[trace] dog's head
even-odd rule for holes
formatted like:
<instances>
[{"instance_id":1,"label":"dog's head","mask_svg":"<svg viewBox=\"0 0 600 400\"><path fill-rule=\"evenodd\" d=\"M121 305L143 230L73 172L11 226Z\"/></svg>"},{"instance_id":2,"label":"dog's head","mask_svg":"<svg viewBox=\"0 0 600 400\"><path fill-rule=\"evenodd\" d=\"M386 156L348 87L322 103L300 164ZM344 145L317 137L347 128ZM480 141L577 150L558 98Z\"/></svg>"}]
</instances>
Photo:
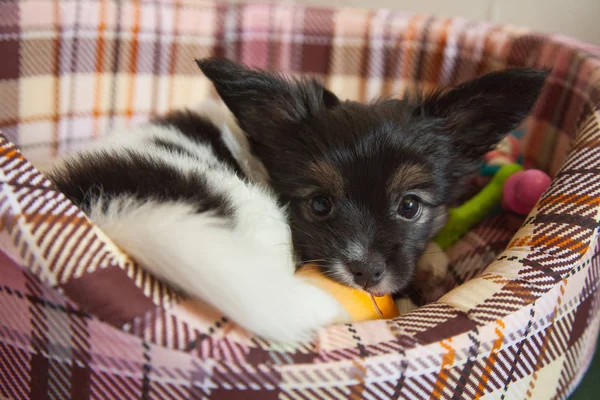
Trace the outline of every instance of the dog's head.
<instances>
[{"instance_id":1,"label":"dog's head","mask_svg":"<svg viewBox=\"0 0 600 400\"><path fill-rule=\"evenodd\" d=\"M547 73L528 69L514 69L491 73L447 91L434 93L419 100L385 100L366 105L349 101L341 101L314 80L289 80L275 74L250 70L225 59L198 60L199 67L214 84L219 94L248 136L256 154L266 166L277 194L288 209L294 247L300 262L312 261L320 265L324 273L346 285L365 288L375 294L398 292L411 280L417 262L428 242L442 227L446 220L447 208L458 196L465 177L474 172L481 157L522 121L530 111L544 83Z\"/></svg>"}]
</instances>

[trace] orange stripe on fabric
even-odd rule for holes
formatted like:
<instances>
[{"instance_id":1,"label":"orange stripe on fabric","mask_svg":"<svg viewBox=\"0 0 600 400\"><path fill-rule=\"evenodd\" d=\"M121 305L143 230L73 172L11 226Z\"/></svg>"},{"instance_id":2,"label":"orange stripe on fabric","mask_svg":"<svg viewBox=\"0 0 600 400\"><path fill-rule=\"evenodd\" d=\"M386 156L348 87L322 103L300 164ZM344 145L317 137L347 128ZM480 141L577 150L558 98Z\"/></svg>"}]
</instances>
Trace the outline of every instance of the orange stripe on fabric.
<instances>
[{"instance_id":1,"label":"orange stripe on fabric","mask_svg":"<svg viewBox=\"0 0 600 400\"><path fill-rule=\"evenodd\" d=\"M33 214L24 214L25 219L27 223L38 225L43 223L47 223L49 224L48 228L50 228L56 224L80 226L90 224L84 216L75 214L67 215L60 215L48 213L35 213ZM62 231L56 233L58 236Z\"/></svg>"},{"instance_id":2,"label":"orange stripe on fabric","mask_svg":"<svg viewBox=\"0 0 600 400\"><path fill-rule=\"evenodd\" d=\"M480 276L481 279L492 282L499 285L505 285L510 283L511 279L501 276L493 274L485 274Z\"/></svg>"},{"instance_id":3,"label":"orange stripe on fabric","mask_svg":"<svg viewBox=\"0 0 600 400\"><path fill-rule=\"evenodd\" d=\"M442 362L439 374L433 389L430 399L435 400L442 398L444 388L447 384L449 379L448 368L454 364L456 354L454 349L452 345L452 338L448 338L450 339L440 341L440 344L446 351L442 358Z\"/></svg>"},{"instance_id":4,"label":"orange stripe on fabric","mask_svg":"<svg viewBox=\"0 0 600 400\"><path fill-rule=\"evenodd\" d=\"M25 159L24 158L20 152L14 148L7 148L9 149L4 149L0 151L0 157L11 158L15 158L21 160Z\"/></svg>"},{"instance_id":5,"label":"orange stripe on fabric","mask_svg":"<svg viewBox=\"0 0 600 400\"><path fill-rule=\"evenodd\" d=\"M429 67L430 72L428 77L426 74L425 79L429 78L432 83L439 84L440 77L444 58L444 51L446 46L452 20L448 18L444 20L441 30L438 37L436 49L432 53L430 59L425 62L425 65Z\"/></svg>"},{"instance_id":6,"label":"orange stripe on fabric","mask_svg":"<svg viewBox=\"0 0 600 400\"><path fill-rule=\"evenodd\" d=\"M588 246L586 243L580 241L574 240L568 237L558 236L553 236L539 235L541 236L536 236L532 243L534 246L541 245L552 247L558 247L562 249L567 249L571 251L579 253L580 255L584 255L587 252Z\"/></svg>"},{"instance_id":7,"label":"orange stripe on fabric","mask_svg":"<svg viewBox=\"0 0 600 400\"><path fill-rule=\"evenodd\" d=\"M418 25L424 17L423 15L417 14L410 19L407 29L406 27L406 36L405 43L409 44L406 48L406 52L402 55L403 63L400 79L405 80L414 75L411 72L410 64L416 61L413 59L413 48L409 45L416 40L416 36L418 32Z\"/></svg>"},{"instance_id":8,"label":"orange stripe on fabric","mask_svg":"<svg viewBox=\"0 0 600 400\"><path fill-rule=\"evenodd\" d=\"M126 114L129 119L133 116L134 99L135 81L136 77L139 46L140 16L141 12L140 7L140 0L133 0L134 10L132 29L132 41L131 56L129 68L130 75L127 96Z\"/></svg>"},{"instance_id":9,"label":"orange stripe on fabric","mask_svg":"<svg viewBox=\"0 0 600 400\"><path fill-rule=\"evenodd\" d=\"M593 141L588 141L582 142L574 146L573 150L577 150L585 148L595 148L600 146L600 140L591 140Z\"/></svg>"},{"instance_id":10,"label":"orange stripe on fabric","mask_svg":"<svg viewBox=\"0 0 600 400\"><path fill-rule=\"evenodd\" d=\"M495 34L502 30L503 27L497 26L485 32L484 43L481 56L479 57L477 66L475 76L481 75L487 72L489 72L491 65L489 65L491 61L501 62L505 65L507 56L506 51L502 52L495 50L497 44L495 41ZM495 56L495 54L502 54L503 60L499 57ZM495 69L498 69L498 66L494 65ZM506 46L506 43L503 44Z\"/></svg>"},{"instance_id":11,"label":"orange stripe on fabric","mask_svg":"<svg viewBox=\"0 0 600 400\"><path fill-rule=\"evenodd\" d=\"M174 79L176 64L178 47L177 46L177 40L179 40L179 36L178 23L180 13L181 5L181 0L176 0L174 5L173 20L173 39L171 44L171 48L169 64L169 84L168 105L167 110L171 110L173 108L174 88Z\"/></svg>"},{"instance_id":12,"label":"orange stripe on fabric","mask_svg":"<svg viewBox=\"0 0 600 400\"><path fill-rule=\"evenodd\" d=\"M510 242L506 249L510 249L516 247L543 246L550 247L557 247L563 249L567 249L571 251L579 253L580 255L584 255L588 248L588 244L568 237L560 236L537 235L534 237L528 236L516 239Z\"/></svg>"},{"instance_id":13,"label":"orange stripe on fabric","mask_svg":"<svg viewBox=\"0 0 600 400\"><path fill-rule=\"evenodd\" d=\"M582 194L564 194L560 195L551 195L543 197L538 205L541 206L561 204L566 204L587 205L595 207L600 206L600 198L595 196L591 196Z\"/></svg>"},{"instance_id":14,"label":"orange stripe on fabric","mask_svg":"<svg viewBox=\"0 0 600 400\"><path fill-rule=\"evenodd\" d=\"M531 246L531 236L525 236L525 237L513 239L507 246L506 248L507 250L516 247L522 247Z\"/></svg>"},{"instance_id":15,"label":"orange stripe on fabric","mask_svg":"<svg viewBox=\"0 0 600 400\"><path fill-rule=\"evenodd\" d=\"M103 59L105 43L103 35L106 30L106 0L101 0L99 3L100 10L99 11L99 18L97 42L96 55L96 73L94 89L94 105L92 111L93 121L92 138L97 137L99 128L100 107L101 99L102 81Z\"/></svg>"},{"instance_id":16,"label":"orange stripe on fabric","mask_svg":"<svg viewBox=\"0 0 600 400\"><path fill-rule=\"evenodd\" d=\"M490 374L493 367L497 360L497 353L501 347L504 339L503 331L505 328L505 323L501 320L497 320L496 325L498 326L495 330L497 338L494 342L491 352L486 362L485 368L484 369L486 374L482 374L482 377L478 385L478 392L475 398L477 400L481 398L481 393L485 393L485 387L489 379L488 377Z\"/></svg>"},{"instance_id":17,"label":"orange stripe on fabric","mask_svg":"<svg viewBox=\"0 0 600 400\"><path fill-rule=\"evenodd\" d=\"M60 20L60 12L61 6L59 0L55 0L53 3L53 19L56 36L53 40L54 44L53 53L53 80L55 85L53 93L54 109L52 117L53 125L52 139L53 141L53 155L55 158L58 154L59 137L58 126L60 111L59 102L60 104L60 69L59 65L60 51L60 43L61 33L59 29L61 25Z\"/></svg>"},{"instance_id":18,"label":"orange stripe on fabric","mask_svg":"<svg viewBox=\"0 0 600 400\"><path fill-rule=\"evenodd\" d=\"M18 225L18 220L23 218L23 214L17 214L5 213L1 215L0 216L0 232L2 232L6 230L10 235L10 233L14 228L14 227Z\"/></svg>"},{"instance_id":19,"label":"orange stripe on fabric","mask_svg":"<svg viewBox=\"0 0 600 400\"><path fill-rule=\"evenodd\" d=\"M349 398L353 400L361 400L363 397L360 388L364 387L365 382L366 382L365 378L367 373L367 368L359 361L353 359L352 363L357 370L361 372L359 376L354 375L353 378L357 379L360 385L355 385L354 388L356 390L351 390Z\"/></svg>"}]
</instances>

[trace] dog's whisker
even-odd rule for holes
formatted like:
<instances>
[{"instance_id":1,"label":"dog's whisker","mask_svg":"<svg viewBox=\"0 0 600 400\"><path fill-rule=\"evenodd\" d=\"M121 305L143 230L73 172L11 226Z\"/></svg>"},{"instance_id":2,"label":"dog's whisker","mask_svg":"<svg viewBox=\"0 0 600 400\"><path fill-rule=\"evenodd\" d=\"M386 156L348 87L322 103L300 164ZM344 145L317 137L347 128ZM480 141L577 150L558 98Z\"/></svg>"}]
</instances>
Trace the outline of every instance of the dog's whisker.
<instances>
[{"instance_id":1,"label":"dog's whisker","mask_svg":"<svg viewBox=\"0 0 600 400\"><path fill-rule=\"evenodd\" d=\"M325 262L328 260L322 259L313 259L309 260L304 260L297 263L301 265L303 264L314 263L321 262Z\"/></svg>"},{"instance_id":2,"label":"dog's whisker","mask_svg":"<svg viewBox=\"0 0 600 400\"><path fill-rule=\"evenodd\" d=\"M337 239L341 239L341 238L338 233L334 231L331 227L332 226L326 225L327 227Z\"/></svg>"},{"instance_id":3,"label":"dog's whisker","mask_svg":"<svg viewBox=\"0 0 600 400\"><path fill-rule=\"evenodd\" d=\"M281 223L286 225L289 226L289 222L285 220L280 219L269 215L263 214L256 214L256 215L264 217L269 218L276 221L281 222Z\"/></svg>"}]
</instances>

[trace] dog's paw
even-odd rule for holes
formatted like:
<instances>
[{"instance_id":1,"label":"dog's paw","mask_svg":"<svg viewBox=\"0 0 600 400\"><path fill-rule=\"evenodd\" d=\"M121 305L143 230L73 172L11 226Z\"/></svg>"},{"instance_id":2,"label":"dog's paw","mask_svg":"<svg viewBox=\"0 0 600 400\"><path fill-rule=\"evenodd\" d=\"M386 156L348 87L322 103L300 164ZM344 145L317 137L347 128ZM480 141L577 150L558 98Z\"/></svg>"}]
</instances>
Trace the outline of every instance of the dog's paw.
<instances>
[{"instance_id":1,"label":"dog's paw","mask_svg":"<svg viewBox=\"0 0 600 400\"><path fill-rule=\"evenodd\" d=\"M295 342L312 340L319 329L333 324L349 322L349 316L337 300L316 286L303 282L298 282L295 286L278 298L273 298L272 303L261 312L259 317L249 322L249 329L263 338L281 342ZM255 314L260 310L254 310Z\"/></svg>"}]
</instances>

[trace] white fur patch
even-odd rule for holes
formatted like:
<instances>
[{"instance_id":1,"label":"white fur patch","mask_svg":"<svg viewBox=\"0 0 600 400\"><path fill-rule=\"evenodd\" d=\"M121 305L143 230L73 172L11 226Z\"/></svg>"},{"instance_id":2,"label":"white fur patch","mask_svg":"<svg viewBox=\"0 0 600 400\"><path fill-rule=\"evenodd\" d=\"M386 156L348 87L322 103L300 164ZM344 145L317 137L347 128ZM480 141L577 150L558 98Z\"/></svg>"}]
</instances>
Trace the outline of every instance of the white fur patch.
<instances>
[{"instance_id":1,"label":"white fur patch","mask_svg":"<svg viewBox=\"0 0 600 400\"><path fill-rule=\"evenodd\" d=\"M263 337L280 341L307 340L319 328L335 322L345 322L348 317L337 301L321 290L294 276L288 229L286 223L273 223L270 217L279 219L280 215L262 215L265 224L256 223L262 219L252 211L270 209L260 197L250 195L245 201L247 205L240 213L242 222L232 229L227 226L228 221L211 215L194 213L190 204L149 202L141 203L131 198L112 199L105 214L99 203L91 213L91 218L116 244L133 257L147 270L166 282L192 296L206 301L242 326Z\"/></svg>"},{"instance_id":2,"label":"white fur patch","mask_svg":"<svg viewBox=\"0 0 600 400\"><path fill-rule=\"evenodd\" d=\"M347 243L343 253L344 257L349 261L366 261L366 251L365 247L362 243L352 240Z\"/></svg>"}]
</instances>

